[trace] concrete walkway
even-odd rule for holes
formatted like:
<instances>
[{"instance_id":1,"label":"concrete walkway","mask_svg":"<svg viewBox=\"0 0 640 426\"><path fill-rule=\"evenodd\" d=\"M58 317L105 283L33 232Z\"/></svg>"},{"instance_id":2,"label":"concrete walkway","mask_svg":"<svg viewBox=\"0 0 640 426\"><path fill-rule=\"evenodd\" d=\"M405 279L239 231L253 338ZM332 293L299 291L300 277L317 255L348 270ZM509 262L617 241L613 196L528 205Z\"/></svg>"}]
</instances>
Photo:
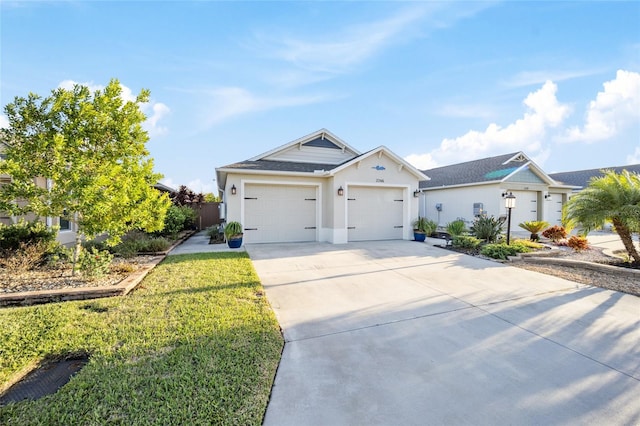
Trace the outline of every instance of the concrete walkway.
<instances>
[{"instance_id":1,"label":"concrete walkway","mask_svg":"<svg viewBox=\"0 0 640 426\"><path fill-rule=\"evenodd\" d=\"M218 244L209 244L210 237L206 235L206 231L200 231L189 238L169 252L168 255L173 255L197 253L216 252L237 251L245 251L244 246L237 249L230 249L226 243Z\"/></svg>"},{"instance_id":2,"label":"concrete walkway","mask_svg":"<svg viewBox=\"0 0 640 426\"><path fill-rule=\"evenodd\" d=\"M247 248L285 335L286 343L265 418L265 425L295 425L556 424L640 424L640 298L579 284L409 241L389 241L334 245L319 243L251 245Z\"/></svg>"}]
</instances>

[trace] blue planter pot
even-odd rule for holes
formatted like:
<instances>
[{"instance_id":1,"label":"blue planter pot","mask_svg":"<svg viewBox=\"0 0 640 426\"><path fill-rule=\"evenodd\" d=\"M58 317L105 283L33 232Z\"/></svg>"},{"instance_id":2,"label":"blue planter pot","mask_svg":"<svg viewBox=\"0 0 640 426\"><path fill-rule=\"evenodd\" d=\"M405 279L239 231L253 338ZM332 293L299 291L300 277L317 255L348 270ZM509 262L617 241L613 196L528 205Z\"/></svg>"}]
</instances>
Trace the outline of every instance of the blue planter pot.
<instances>
[{"instance_id":1,"label":"blue planter pot","mask_svg":"<svg viewBox=\"0 0 640 426\"><path fill-rule=\"evenodd\" d=\"M421 232L418 232L414 231L414 240L420 242L424 242L426 238L426 234Z\"/></svg>"},{"instance_id":2,"label":"blue planter pot","mask_svg":"<svg viewBox=\"0 0 640 426\"><path fill-rule=\"evenodd\" d=\"M231 238L227 240L229 248L239 248L242 246L243 238L241 237L237 238Z\"/></svg>"}]
</instances>

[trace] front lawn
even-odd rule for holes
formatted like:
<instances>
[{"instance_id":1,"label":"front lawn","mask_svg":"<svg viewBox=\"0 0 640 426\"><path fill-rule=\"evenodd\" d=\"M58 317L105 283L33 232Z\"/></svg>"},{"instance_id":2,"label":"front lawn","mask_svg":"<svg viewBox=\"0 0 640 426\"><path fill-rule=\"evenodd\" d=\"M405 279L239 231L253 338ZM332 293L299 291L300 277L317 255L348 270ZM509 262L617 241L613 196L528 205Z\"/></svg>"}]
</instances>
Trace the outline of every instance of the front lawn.
<instances>
[{"instance_id":1,"label":"front lawn","mask_svg":"<svg viewBox=\"0 0 640 426\"><path fill-rule=\"evenodd\" d=\"M0 386L5 385L17 375L44 359L80 353L90 353L90 362L72 380L55 394L37 400L0 407L0 424L15 425L40 424L145 424L236 424L240 425L261 424L283 344L278 324L264 296L262 287L247 255L243 253L208 253L168 257L149 274L135 292L126 297L0 309Z\"/></svg>"}]
</instances>

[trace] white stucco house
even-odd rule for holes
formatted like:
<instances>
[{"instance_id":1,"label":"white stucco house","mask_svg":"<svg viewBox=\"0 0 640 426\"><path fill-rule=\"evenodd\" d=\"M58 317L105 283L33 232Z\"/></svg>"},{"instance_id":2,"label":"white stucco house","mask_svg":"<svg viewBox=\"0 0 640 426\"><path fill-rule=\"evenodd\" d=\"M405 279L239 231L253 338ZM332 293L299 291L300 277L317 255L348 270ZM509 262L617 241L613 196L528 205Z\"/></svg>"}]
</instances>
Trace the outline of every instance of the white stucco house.
<instances>
[{"instance_id":1,"label":"white stucco house","mask_svg":"<svg viewBox=\"0 0 640 426\"><path fill-rule=\"evenodd\" d=\"M412 223L419 215L419 183L429 181L428 177L384 146L362 153L325 129L322 129L247 160L221 167L216 169L218 188L222 195L227 222L238 221L244 226L244 243L318 241L336 243L355 241L397 239L413 240Z\"/></svg>"},{"instance_id":2,"label":"white stucco house","mask_svg":"<svg viewBox=\"0 0 640 426\"><path fill-rule=\"evenodd\" d=\"M504 196L511 192L516 198L516 206L512 211L512 223L515 227L520 222L541 220L546 221L551 225L561 225L562 208L575 187L554 180L521 151L498 156L422 171L431 178L420 183L420 215L432 220L442 226L457 219L462 219L469 224L480 214L499 217L507 214Z\"/></svg>"}]
</instances>

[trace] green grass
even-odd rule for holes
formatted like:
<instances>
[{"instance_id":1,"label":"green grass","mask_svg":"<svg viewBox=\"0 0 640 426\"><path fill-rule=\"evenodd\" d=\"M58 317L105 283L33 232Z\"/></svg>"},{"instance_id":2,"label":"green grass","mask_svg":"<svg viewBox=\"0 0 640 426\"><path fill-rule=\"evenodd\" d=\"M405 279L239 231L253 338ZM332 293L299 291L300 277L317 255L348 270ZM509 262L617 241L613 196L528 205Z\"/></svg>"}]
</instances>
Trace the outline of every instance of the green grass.
<instances>
[{"instance_id":1,"label":"green grass","mask_svg":"<svg viewBox=\"0 0 640 426\"><path fill-rule=\"evenodd\" d=\"M168 257L149 274L135 292L126 297L0 309L0 384L5 384L22 371L47 358L85 352L90 354L90 363L56 393L36 401L16 403L0 408L0 424L92 425L113 424L139 425L218 424L257 425L261 424L283 344L278 324L263 294L263 289L247 255L243 253L209 253Z\"/></svg>"}]
</instances>

